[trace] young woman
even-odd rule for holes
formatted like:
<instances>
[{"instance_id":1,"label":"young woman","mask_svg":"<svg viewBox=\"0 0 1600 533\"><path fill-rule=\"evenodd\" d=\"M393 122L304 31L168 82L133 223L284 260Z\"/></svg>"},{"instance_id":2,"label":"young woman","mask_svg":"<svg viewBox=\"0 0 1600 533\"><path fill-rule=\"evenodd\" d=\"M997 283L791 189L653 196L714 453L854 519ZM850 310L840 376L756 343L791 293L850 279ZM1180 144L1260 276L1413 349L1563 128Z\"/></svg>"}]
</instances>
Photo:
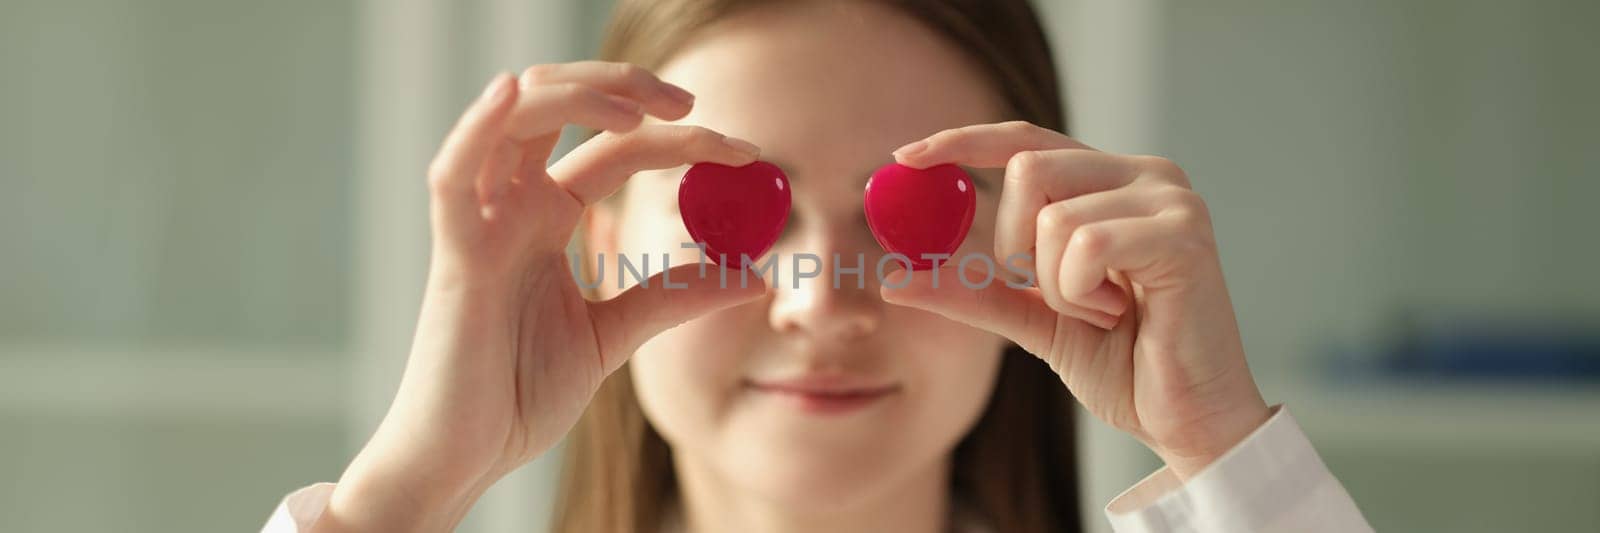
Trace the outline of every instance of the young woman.
<instances>
[{"instance_id":1,"label":"young woman","mask_svg":"<svg viewBox=\"0 0 1600 533\"><path fill-rule=\"evenodd\" d=\"M495 481L568 438L556 532L650 531L733 532L854 531L1034 533L1080 530L1071 400L1144 443L1168 465L1111 503L1106 513L1120 530L1342 531L1370 529L1285 411L1265 404L1248 370L1204 205L1177 164L1162 158L1100 152L1065 135L1058 80L1041 26L1026 1L830 1L636 0L619 4L600 61L540 66L495 77L459 119L428 170L434 248L421 316L406 370L388 416L336 484L315 484L288 497L267 527L318 532L449 530ZM892 161L919 168L950 162L972 169L979 193L975 224L957 254L1031 255L1025 265L1038 287L966 287L948 263L937 287L929 270L873 275L882 252L863 218L862 189L870 171ZM714 267L703 277L676 208L678 179L692 162L746 165L759 159L780 165L792 180L793 212L772 254L825 257L816 278L796 279L782 267L761 285L721 287ZM660 279L623 290L594 257L671 256L673 288ZM564 124L601 131L553 165L546 164ZM578 277L607 280L588 295L574 276L567 248L575 234L587 260Z\"/></svg>"}]
</instances>

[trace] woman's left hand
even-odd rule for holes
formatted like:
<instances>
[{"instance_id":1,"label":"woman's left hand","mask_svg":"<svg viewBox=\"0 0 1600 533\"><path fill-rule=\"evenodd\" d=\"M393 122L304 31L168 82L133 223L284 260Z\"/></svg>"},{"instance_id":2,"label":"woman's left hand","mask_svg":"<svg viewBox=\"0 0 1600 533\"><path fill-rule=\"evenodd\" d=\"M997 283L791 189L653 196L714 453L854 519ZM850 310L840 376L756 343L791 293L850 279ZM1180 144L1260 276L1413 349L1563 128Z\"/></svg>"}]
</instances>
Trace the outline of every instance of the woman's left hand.
<instances>
[{"instance_id":1,"label":"woman's left hand","mask_svg":"<svg viewBox=\"0 0 1600 533\"><path fill-rule=\"evenodd\" d=\"M949 129L895 151L899 163L920 168L948 162L978 168L1006 168L996 223L995 262L1004 265L1013 254L1030 254L1038 288L1013 289L998 281L978 290L947 280L936 288L931 276L916 276L900 289L906 272L894 273L881 290L886 301L927 310L1005 336L1048 363L1092 414L1141 440L1163 459L1181 479L1187 479L1264 423L1270 413L1250 374L1223 276L1207 208L1178 165L1159 157L1120 155L1098 151L1064 135L1023 121ZM980 272L967 279L985 279Z\"/></svg>"}]
</instances>

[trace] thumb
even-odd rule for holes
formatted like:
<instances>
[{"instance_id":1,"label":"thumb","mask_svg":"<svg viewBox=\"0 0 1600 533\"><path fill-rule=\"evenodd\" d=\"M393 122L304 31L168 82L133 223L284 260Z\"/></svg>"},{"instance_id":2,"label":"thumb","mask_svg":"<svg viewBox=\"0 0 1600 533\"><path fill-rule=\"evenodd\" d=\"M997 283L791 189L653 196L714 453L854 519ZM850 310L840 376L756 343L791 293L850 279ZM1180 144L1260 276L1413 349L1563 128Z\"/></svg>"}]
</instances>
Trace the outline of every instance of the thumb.
<instances>
[{"instance_id":1,"label":"thumb","mask_svg":"<svg viewBox=\"0 0 1600 533\"><path fill-rule=\"evenodd\" d=\"M880 289L881 296L889 303L925 310L1006 337L1031 353L1041 356L1048 354L1059 328L1072 325L1087 326L1084 322L1114 324L1116 319L1102 312L1085 308L1073 309L1082 316L1074 317L1060 314L1050 308L1036 287L1013 288L998 278L991 278L988 283L973 283L971 288L963 280L982 280L988 278L982 271L968 270L963 278L954 270L944 270L936 281L930 271L915 272L902 270L886 276Z\"/></svg>"},{"instance_id":2,"label":"thumb","mask_svg":"<svg viewBox=\"0 0 1600 533\"><path fill-rule=\"evenodd\" d=\"M707 313L755 300L766 294L766 283L758 278L746 287L741 287L739 272L731 271L722 276L715 270L724 267L710 264L689 264L674 267L650 277L612 299L588 304L607 374L616 369L642 344L659 333Z\"/></svg>"}]
</instances>

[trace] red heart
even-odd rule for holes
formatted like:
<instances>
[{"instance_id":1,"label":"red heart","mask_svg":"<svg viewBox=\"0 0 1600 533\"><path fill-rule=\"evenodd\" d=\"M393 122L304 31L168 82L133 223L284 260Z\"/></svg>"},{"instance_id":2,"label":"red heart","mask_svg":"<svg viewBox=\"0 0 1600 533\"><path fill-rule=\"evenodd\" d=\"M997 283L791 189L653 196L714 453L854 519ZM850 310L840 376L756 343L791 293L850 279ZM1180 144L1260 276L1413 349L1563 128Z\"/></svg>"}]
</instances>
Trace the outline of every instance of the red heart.
<instances>
[{"instance_id":1,"label":"red heart","mask_svg":"<svg viewBox=\"0 0 1600 533\"><path fill-rule=\"evenodd\" d=\"M864 195L864 207L869 226L880 246L888 252L902 254L910 260L913 269L932 269L932 261L922 258L924 254L953 254L959 247L969 230L975 213L976 195L971 177L957 165L943 164L924 169L917 169L890 162L876 171L869 180Z\"/></svg>"},{"instance_id":2,"label":"red heart","mask_svg":"<svg viewBox=\"0 0 1600 533\"><path fill-rule=\"evenodd\" d=\"M741 255L748 255L752 263L767 252L781 234L790 212L791 196L788 178L777 166L761 160L741 167L734 167L713 163L694 164L681 179L678 198L681 217L687 230L695 242L704 244L706 257L718 264L741 265Z\"/></svg>"}]
</instances>

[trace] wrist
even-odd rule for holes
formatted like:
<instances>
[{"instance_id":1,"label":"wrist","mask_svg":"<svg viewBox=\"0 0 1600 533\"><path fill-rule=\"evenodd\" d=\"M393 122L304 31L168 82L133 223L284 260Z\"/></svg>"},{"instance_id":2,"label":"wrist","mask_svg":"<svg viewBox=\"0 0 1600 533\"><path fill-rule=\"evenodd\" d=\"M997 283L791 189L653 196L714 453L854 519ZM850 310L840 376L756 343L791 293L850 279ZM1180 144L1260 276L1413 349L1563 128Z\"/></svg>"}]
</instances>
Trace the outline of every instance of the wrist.
<instances>
[{"instance_id":1,"label":"wrist","mask_svg":"<svg viewBox=\"0 0 1600 533\"><path fill-rule=\"evenodd\" d=\"M1152 449L1181 481L1186 481L1223 456L1261 427L1269 420L1273 412L1258 395L1252 395L1253 399L1196 422L1188 429L1153 445Z\"/></svg>"},{"instance_id":2,"label":"wrist","mask_svg":"<svg viewBox=\"0 0 1600 533\"><path fill-rule=\"evenodd\" d=\"M404 473L384 474L378 468L367 465L359 457L340 479L329 498L328 505L312 529L315 533L366 532L371 531L424 532L453 530L492 480L463 485L452 482L430 482L425 475Z\"/></svg>"}]
</instances>

